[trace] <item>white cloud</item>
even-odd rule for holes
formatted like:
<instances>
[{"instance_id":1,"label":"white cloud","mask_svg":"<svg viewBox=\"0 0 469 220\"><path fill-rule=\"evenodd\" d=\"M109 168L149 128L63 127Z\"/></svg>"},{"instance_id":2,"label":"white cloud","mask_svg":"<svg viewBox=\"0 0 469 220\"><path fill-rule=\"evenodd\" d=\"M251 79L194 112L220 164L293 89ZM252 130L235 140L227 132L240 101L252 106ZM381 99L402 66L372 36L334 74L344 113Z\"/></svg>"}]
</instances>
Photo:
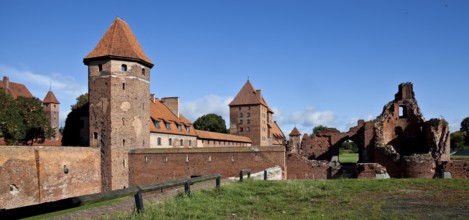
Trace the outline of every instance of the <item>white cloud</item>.
<instances>
[{"instance_id":1,"label":"white cloud","mask_svg":"<svg viewBox=\"0 0 469 220\"><path fill-rule=\"evenodd\" d=\"M201 98L191 101L182 101L182 99L180 104L181 108L180 112L191 121L194 121L201 116L211 113L217 114L222 116L225 120L228 128L229 126L229 104L233 99L233 97L223 97L215 95L207 95Z\"/></svg>"},{"instance_id":2,"label":"white cloud","mask_svg":"<svg viewBox=\"0 0 469 220\"><path fill-rule=\"evenodd\" d=\"M82 85L73 77L58 73L53 73L45 75L44 74L40 74L25 70L21 70L3 65L0 65L0 73L3 76L8 76L10 81L23 84L29 89L32 95L42 100L51 87L60 104L60 126L64 126L67 114L70 110L70 106L76 102L76 99L79 95L87 92L87 85Z\"/></svg>"},{"instance_id":3,"label":"white cloud","mask_svg":"<svg viewBox=\"0 0 469 220\"><path fill-rule=\"evenodd\" d=\"M274 115L274 119L279 125L287 136L293 127L297 127L302 133L306 133L312 130L315 126L322 125L330 127L334 127L336 119L335 114L331 111L319 111L312 107L307 107L301 111L293 112L286 116L284 116L282 112L277 108L273 106L272 110L276 113Z\"/></svg>"}]
</instances>

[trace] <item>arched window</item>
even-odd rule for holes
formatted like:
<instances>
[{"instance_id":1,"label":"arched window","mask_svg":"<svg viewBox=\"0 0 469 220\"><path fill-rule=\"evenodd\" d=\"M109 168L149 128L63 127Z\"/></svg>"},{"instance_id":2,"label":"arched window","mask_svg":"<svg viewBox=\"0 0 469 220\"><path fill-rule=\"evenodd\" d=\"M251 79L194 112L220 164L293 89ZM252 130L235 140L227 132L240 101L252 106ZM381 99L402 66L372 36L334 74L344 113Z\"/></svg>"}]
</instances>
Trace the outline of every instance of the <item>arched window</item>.
<instances>
[{"instance_id":1,"label":"arched window","mask_svg":"<svg viewBox=\"0 0 469 220\"><path fill-rule=\"evenodd\" d=\"M122 64L121 67L121 71L126 72L127 70L127 65L126 64Z\"/></svg>"}]
</instances>

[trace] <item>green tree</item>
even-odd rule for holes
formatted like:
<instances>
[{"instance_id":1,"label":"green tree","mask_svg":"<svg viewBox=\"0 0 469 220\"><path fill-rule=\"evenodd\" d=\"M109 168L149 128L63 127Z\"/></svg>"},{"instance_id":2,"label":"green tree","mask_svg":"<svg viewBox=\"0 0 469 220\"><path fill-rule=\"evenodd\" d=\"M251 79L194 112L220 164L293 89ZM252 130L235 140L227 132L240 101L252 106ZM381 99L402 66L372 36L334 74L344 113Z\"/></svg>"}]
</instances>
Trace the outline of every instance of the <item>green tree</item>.
<instances>
[{"instance_id":1,"label":"green tree","mask_svg":"<svg viewBox=\"0 0 469 220\"><path fill-rule=\"evenodd\" d=\"M16 102L18 107L19 113L23 119L23 123L25 130L25 136L21 141L26 144L31 145L35 142L44 142L45 139L55 136L55 131L51 127L47 118L44 112L44 109L42 105L42 101L35 97L31 98L27 97L17 97Z\"/></svg>"},{"instance_id":2,"label":"green tree","mask_svg":"<svg viewBox=\"0 0 469 220\"><path fill-rule=\"evenodd\" d=\"M327 129L327 127L322 125L319 125L313 128L313 134L316 134L318 132L323 131Z\"/></svg>"},{"instance_id":3,"label":"green tree","mask_svg":"<svg viewBox=\"0 0 469 220\"><path fill-rule=\"evenodd\" d=\"M24 126L23 121L19 112L17 104L13 98L5 93L3 89L0 88L0 137L3 137L7 144L18 144L25 136L25 130Z\"/></svg>"},{"instance_id":4,"label":"green tree","mask_svg":"<svg viewBox=\"0 0 469 220\"><path fill-rule=\"evenodd\" d=\"M451 150L453 151L460 150L465 148L464 143L465 139L465 135L464 132L458 131L451 133L450 136Z\"/></svg>"},{"instance_id":5,"label":"green tree","mask_svg":"<svg viewBox=\"0 0 469 220\"><path fill-rule=\"evenodd\" d=\"M466 118L462 120L461 125L460 131L463 132L464 132L465 138L465 144L469 146L469 117L466 117Z\"/></svg>"},{"instance_id":6,"label":"green tree","mask_svg":"<svg viewBox=\"0 0 469 220\"><path fill-rule=\"evenodd\" d=\"M84 128L84 120L88 120L89 114L89 108L88 95L89 94L85 93L76 98L77 102L73 105L71 105L71 111L67 116L63 130L62 142L62 146L88 146L89 144L84 138L80 136L80 130Z\"/></svg>"},{"instance_id":7,"label":"green tree","mask_svg":"<svg viewBox=\"0 0 469 220\"><path fill-rule=\"evenodd\" d=\"M227 133L227 131L225 121L221 116L211 113L213 114L210 114L204 115L198 118L194 123L194 128L200 130L216 132L223 133Z\"/></svg>"}]
</instances>

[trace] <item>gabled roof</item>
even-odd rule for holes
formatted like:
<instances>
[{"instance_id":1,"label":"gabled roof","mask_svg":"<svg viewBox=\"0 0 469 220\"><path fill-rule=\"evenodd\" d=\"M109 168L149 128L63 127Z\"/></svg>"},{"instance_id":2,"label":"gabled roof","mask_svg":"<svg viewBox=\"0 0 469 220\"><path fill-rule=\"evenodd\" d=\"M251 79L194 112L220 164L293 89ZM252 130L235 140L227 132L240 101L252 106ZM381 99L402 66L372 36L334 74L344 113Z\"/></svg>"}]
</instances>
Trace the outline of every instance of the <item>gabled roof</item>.
<instances>
[{"instance_id":1,"label":"gabled roof","mask_svg":"<svg viewBox=\"0 0 469 220\"><path fill-rule=\"evenodd\" d=\"M231 103L230 102L229 106L248 105L259 105L259 104L263 105L268 108L269 112L273 112L268 105L264 98L259 94L258 95L256 91L252 85L249 80L248 80L238 93Z\"/></svg>"},{"instance_id":2,"label":"gabled roof","mask_svg":"<svg viewBox=\"0 0 469 220\"><path fill-rule=\"evenodd\" d=\"M196 130L199 139L203 139L227 141L239 142L248 143L252 143L252 141L249 137L234 135L221 133L205 131L200 130Z\"/></svg>"},{"instance_id":3,"label":"gabled roof","mask_svg":"<svg viewBox=\"0 0 469 220\"><path fill-rule=\"evenodd\" d=\"M273 139L273 144L276 145L281 145L285 144L282 142L286 141L286 138L284 134L280 128L279 128L278 124L274 121L274 123L272 123L272 128L271 130L272 136L277 137Z\"/></svg>"},{"instance_id":4,"label":"gabled roof","mask_svg":"<svg viewBox=\"0 0 469 220\"><path fill-rule=\"evenodd\" d=\"M289 135L290 136L301 136L301 134L297 128L295 127L291 132Z\"/></svg>"},{"instance_id":5,"label":"gabled roof","mask_svg":"<svg viewBox=\"0 0 469 220\"><path fill-rule=\"evenodd\" d=\"M130 28L126 22L120 18L116 18L112 24L101 39L97 45L84 59L84 63L86 64L90 61L95 59L110 58L117 59L132 60L143 63L151 68L153 65L152 61L147 57L137 40Z\"/></svg>"},{"instance_id":6,"label":"gabled roof","mask_svg":"<svg viewBox=\"0 0 469 220\"><path fill-rule=\"evenodd\" d=\"M181 135L192 136L198 136L194 129L191 122L187 119L181 114L180 114L179 118L165 105L158 100L154 102L150 101L150 132L155 133L161 133ZM160 122L160 128L157 128L153 122ZM165 122L170 124L170 131L165 126ZM181 131L178 130L177 125L181 125ZM189 133L186 129L186 127L189 127Z\"/></svg>"},{"instance_id":7,"label":"gabled roof","mask_svg":"<svg viewBox=\"0 0 469 220\"><path fill-rule=\"evenodd\" d=\"M49 104L51 103L56 104L60 104L59 102L52 91L48 91L48 92L45 97L43 101L44 104Z\"/></svg>"},{"instance_id":8,"label":"gabled roof","mask_svg":"<svg viewBox=\"0 0 469 220\"><path fill-rule=\"evenodd\" d=\"M27 97L33 97L31 93L24 84L16 83L12 82L8 80L8 76L3 78L7 80L6 81L2 80L0 80L0 88L2 88L6 94L11 95L15 100L18 96ZM8 90L6 87L5 89L5 84L8 84Z\"/></svg>"}]
</instances>

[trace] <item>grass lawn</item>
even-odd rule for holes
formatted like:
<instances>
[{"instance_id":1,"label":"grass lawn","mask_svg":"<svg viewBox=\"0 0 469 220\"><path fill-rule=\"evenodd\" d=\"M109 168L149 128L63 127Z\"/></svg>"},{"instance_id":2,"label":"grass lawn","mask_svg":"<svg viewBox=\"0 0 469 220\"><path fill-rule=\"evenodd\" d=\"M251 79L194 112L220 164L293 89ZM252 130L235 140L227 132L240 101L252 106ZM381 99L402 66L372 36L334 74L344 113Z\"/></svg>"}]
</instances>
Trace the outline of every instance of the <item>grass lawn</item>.
<instances>
[{"instance_id":1,"label":"grass lawn","mask_svg":"<svg viewBox=\"0 0 469 220\"><path fill-rule=\"evenodd\" d=\"M344 163L357 163L359 159L359 157L358 153L344 153L339 155L339 162Z\"/></svg>"},{"instance_id":2,"label":"grass lawn","mask_svg":"<svg viewBox=\"0 0 469 220\"><path fill-rule=\"evenodd\" d=\"M451 155L451 159L469 159L469 155Z\"/></svg>"},{"instance_id":3,"label":"grass lawn","mask_svg":"<svg viewBox=\"0 0 469 220\"><path fill-rule=\"evenodd\" d=\"M404 179L370 180L343 179L339 180L317 181L254 181L248 180L242 183L238 183L222 186L221 190L210 190L193 193L191 197L183 194L159 204L145 204L145 213L141 215L112 214L108 219L469 219L469 179Z\"/></svg>"}]
</instances>

